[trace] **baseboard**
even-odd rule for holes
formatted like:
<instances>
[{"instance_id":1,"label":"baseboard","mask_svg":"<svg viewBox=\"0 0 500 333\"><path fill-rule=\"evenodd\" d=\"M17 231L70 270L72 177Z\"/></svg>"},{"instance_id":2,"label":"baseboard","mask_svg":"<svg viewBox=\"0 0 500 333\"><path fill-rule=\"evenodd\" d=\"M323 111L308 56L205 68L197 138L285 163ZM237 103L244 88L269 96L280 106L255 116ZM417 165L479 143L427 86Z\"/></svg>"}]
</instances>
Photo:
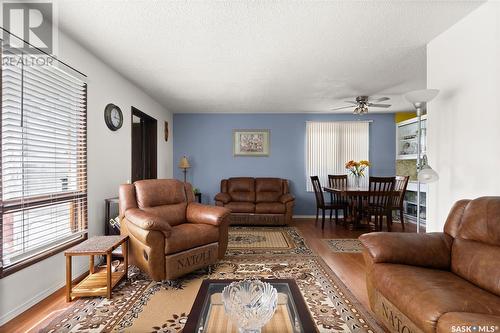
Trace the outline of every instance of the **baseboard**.
<instances>
[{"instance_id":1,"label":"baseboard","mask_svg":"<svg viewBox=\"0 0 500 333\"><path fill-rule=\"evenodd\" d=\"M21 304L0 317L0 326L4 325L9 321L13 319L32 307L43 300L59 290L65 287L65 282L61 283L58 283L42 291L27 301ZM82 279L88 274L88 270L83 269L81 273L79 273L74 281L77 281Z\"/></svg>"}]
</instances>

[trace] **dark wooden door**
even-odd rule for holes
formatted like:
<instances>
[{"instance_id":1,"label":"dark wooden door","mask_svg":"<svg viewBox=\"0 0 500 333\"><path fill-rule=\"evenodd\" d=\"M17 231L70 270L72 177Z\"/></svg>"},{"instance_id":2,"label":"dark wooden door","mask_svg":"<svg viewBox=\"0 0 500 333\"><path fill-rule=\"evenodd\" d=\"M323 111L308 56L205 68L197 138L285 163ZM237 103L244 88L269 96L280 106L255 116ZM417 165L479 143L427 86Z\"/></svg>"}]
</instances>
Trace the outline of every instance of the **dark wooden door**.
<instances>
[{"instance_id":1,"label":"dark wooden door","mask_svg":"<svg viewBox=\"0 0 500 333\"><path fill-rule=\"evenodd\" d=\"M132 107L132 182L143 179L152 179L157 178L157 120L144 113L136 108Z\"/></svg>"}]
</instances>

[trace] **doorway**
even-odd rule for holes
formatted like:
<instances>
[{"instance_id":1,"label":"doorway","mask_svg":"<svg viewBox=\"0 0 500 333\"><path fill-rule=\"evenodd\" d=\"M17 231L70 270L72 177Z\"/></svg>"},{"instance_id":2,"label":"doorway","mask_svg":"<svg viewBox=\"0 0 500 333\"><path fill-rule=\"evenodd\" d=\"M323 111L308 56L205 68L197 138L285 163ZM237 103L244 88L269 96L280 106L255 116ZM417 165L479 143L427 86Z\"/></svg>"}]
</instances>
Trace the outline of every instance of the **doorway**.
<instances>
[{"instance_id":1,"label":"doorway","mask_svg":"<svg viewBox=\"0 0 500 333\"><path fill-rule=\"evenodd\" d=\"M134 107L132 107L132 160L132 182L144 179L153 179L157 178L157 120Z\"/></svg>"}]
</instances>

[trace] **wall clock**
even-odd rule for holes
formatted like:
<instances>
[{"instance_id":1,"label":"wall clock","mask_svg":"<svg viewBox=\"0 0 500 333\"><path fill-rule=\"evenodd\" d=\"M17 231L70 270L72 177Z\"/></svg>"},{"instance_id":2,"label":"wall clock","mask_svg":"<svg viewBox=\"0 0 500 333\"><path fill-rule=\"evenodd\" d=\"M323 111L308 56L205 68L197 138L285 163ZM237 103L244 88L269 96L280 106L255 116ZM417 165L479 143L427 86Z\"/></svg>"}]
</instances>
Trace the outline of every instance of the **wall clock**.
<instances>
[{"instance_id":1,"label":"wall clock","mask_svg":"<svg viewBox=\"0 0 500 333\"><path fill-rule=\"evenodd\" d=\"M104 116L105 122L107 126L110 130L115 131L122 127L123 121L123 114L121 110L118 106L115 105L110 103L106 107L104 111Z\"/></svg>"}]
</instances>

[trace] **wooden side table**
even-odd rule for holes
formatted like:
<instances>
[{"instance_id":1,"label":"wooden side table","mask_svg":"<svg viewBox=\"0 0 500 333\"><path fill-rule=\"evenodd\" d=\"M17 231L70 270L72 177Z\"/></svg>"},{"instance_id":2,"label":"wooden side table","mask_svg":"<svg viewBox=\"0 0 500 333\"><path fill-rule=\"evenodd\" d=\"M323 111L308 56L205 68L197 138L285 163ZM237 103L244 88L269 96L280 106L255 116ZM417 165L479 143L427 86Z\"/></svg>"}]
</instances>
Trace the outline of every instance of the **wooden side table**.
<instances>
[{"instance_id":1,"label":"wooden side table","mask_svg":"<svg viewBox=\"0 0 500 333\"><path fill-rule=\"evenodd\" d=\"M92 296L105 296L109 299L111 298L112 288L123 279L127 277L128 263L128 236L95 236L65 251L66 261L66 301L70 303L73 297ZM89 275L76 285L72 286L72 256L89 256ZM122 247L124 271L111 272L112 251L121 245ZM102 255L106 256L106 267L95 270L94 263L94 255Z\"/></svg>"}]
</instances>

